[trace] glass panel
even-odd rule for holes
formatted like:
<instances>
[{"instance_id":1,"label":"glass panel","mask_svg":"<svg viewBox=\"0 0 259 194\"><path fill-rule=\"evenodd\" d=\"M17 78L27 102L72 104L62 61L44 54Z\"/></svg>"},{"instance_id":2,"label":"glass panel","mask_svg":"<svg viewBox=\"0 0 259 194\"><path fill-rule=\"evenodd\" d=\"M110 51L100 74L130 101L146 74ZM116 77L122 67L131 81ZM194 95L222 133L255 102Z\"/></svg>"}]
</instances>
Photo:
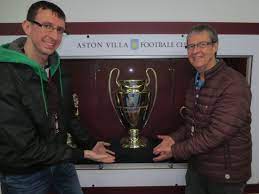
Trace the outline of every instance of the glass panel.
<instances>
[{"instance_id":1,"label":"glass panel","mask_svg":"<svg viewBox=\"0 0 259 194\"><path fill-rule=\"evenodd\" d=\"M81 125L89 130L90 135L99 140L104 140L112 143L112 149L117 152L118 162L152 162L152 148L158 143L155 138L157 134L167 134L178 128L182 121L179 112L180 107L184 104L184 96L186 88L195 71L189 63L187 58L159 58L153 59L66 59L62 60L63 66L65 70L70 72L72 76L72 81L73 91L79 96L79 111ZM122 149L120 143L121 138L128 136L128 130L122 124L118 115L110 100L108 83L110 71L114 68L120 69L120 74L117 80L148 80L146 73L146 68L153 68L157 75L157 97L152 112L145 112L149 115L149 119L143 129L140 129L140 135L148 138L148 146L143 149ZM239 71L244 75L247 75L247 58L224 58L227 64ZM153 74L149 72L150 80L150 84L149 88L151 97L151 106L154 99L155 91L155 78ZM111 90L113 94L119 90L116 84L116 77L117 73L113 73L111 77Z\"/></svg>"}]
</instances>

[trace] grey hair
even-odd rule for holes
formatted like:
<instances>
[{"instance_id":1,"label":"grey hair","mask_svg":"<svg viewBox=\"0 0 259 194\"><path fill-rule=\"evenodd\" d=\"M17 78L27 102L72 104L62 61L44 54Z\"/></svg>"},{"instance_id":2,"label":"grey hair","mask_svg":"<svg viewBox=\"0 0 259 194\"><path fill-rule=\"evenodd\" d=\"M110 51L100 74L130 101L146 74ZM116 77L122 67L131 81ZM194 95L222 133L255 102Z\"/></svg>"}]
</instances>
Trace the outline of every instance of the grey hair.
<instances>
[{"instance_id":1,"label":"grey hair","mask_svg":"<svg viewBox=\"0 0 259 194\"><path fill-rule=\"evenodd\" d=\"M215 29L211 26L207 24L201 24L193 26L190 32L188 33L187 38L187 43L189 39L192 34L204 32L204 31L207 32L208 32L210 38L213 43L217 43L218 41L218 34Z\"/></svg>"}]
</instances>

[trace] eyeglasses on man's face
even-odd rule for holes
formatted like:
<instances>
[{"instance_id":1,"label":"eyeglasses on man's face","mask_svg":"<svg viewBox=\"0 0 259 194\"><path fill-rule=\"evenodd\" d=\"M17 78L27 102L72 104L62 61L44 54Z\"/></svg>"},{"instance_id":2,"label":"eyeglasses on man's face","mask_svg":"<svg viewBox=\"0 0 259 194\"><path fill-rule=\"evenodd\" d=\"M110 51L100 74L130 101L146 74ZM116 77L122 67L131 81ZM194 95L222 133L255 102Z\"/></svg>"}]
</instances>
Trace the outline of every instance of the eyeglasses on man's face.
<instances>
[{"instance_id":1,"label":"eyeglasses on man's face","mask_svg":"<svg viewBox=\"0 0 259 194\"><path fill-rule=\"evenodd\" d=\"M200 49L204 48L208 47L206 46L212 45L217 42L213 41L209 42L205 41L201 41L203 42L199 42L195 44L189 44L184 47L189 51L191 51L195 49L195 47L198 48L202 48Z\"/></svg>"},{"instance_id":2,"label":"eyeglasses on man's face","mask_svg":"<svg viewBox=\"0 0 259 194\"><path fill-rule=\"evenodd\" d=\"M53 24L49 23L42 23L42 24L36 21L32 20L27 20L30 22L37 25L38 26L42 28L42 30L44 30L46 32L53 32L55 29L59 35L67 34L64 28L62 27L55 27Z\"/></svg>"}]
</instances>

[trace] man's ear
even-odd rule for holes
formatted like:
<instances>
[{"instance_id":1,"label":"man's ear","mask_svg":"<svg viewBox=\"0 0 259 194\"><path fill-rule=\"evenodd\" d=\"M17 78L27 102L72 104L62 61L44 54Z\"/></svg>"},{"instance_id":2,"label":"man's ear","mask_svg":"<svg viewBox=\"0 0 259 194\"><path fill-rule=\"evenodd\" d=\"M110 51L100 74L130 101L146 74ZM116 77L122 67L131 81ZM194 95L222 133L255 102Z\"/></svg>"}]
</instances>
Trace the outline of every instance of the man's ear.
<instances>
[{"instance_id":1,"label":"man's ear","mask_svg":"<svg viewBox=\"0 0 259 194\"><path fill-rule=\"evenodd\" d=\"M32 26L31 24L28 20L24 20L26 21L23 21L22 25L23 31L24 31L26 35L30 35L32 30L32 28L31 30Z\"/></svg>"},{"instance_id":2,"label":"man's ear","mask_svg":"<svg viewBox=\"0 0 259 194\"><path fill-rule=\"evenodd\" d=\"M213 45L216 53L218 50L218 42L215 42L217 43L213 43L215 44Z\"/></svg>"}]
</instances>

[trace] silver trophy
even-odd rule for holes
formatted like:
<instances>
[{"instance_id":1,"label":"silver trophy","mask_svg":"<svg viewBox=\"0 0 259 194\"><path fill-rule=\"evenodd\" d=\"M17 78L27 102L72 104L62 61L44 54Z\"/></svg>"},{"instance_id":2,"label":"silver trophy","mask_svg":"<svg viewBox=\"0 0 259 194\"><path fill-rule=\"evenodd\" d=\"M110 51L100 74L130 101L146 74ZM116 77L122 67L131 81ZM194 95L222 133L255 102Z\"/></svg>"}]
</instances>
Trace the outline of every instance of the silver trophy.
<instances>
[{"instance_id":1,"label":"silver trophy","mask_svg":"<svg viewBox=\"0 0 259 194\"><path fill-rule=\"evenodd\" d=\"M141 130L143 129L147 122L154 107L157 95L157 74L153 68L147 68L146 71L147 80L119 80L120 70L117 68L113 68L109 74L109 79L108 83L109 95L111 103L117 114L123 126L128 130L129 136L122 138L120 142L123 148L139 148L147 146L147 139L139 135ZM115 84L117 88L112 91L112 76L114 72L117 72ZM149 74L150 70L154 75L154 85L153 90L150 88L151 82Z\"/></svg>"}]
</instances>

